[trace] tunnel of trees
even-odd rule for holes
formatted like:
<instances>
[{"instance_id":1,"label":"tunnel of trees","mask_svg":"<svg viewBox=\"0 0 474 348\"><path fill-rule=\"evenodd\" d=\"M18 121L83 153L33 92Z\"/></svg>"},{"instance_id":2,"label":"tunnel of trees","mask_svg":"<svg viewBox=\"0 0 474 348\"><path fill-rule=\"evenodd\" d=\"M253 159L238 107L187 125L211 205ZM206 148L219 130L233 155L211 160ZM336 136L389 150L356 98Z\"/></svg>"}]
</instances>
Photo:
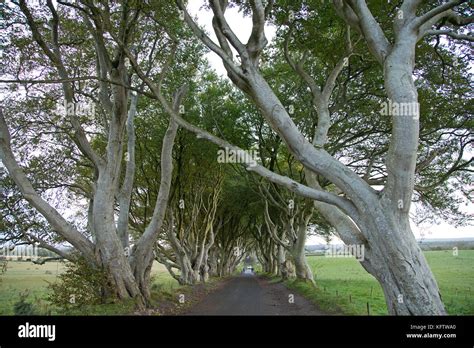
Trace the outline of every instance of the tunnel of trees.
<instances>
[{"instance_id":1,"label":"tunnel of trees","mask_svg":"<svg viewBox=\"0 0 474 348\"><path fill-rule=\"evenodd\" d=\"M2 243L36 244L72 262L84 258L90 266L106 271L113 295L121 299L134 299L139 307L150 306L150 270L155 260L163 264L180 284L193 284L232 274L244 257L251 255L260 261L264 272L314 283L314 277L305 259L305 243L309 234L336 235L347 245L364 245L365 255L360 264L380 282L390 314L413 315L446 314L437 284L412 232L409 219L415 222L443 220L461 226L470 220L458 207L470 194L472 155L472 45L472 10L467 1L361 1L351 0L245 1L209 0L207 15L212 16L213 36L205 32L187 11L185 1L94 1L90 0L33 2L17 0L5 4L0 113L0 230ZM252 32L243 42L226 21L225 10L233 6L252 19ZM221 59L228 76L219 76L204 57L210 51ZM265 26L274 26L276 36L270 42L265 35ZM218 161L220 149L235 156ZM247 160L256 152L259 159Z\"/></svg>"}]
</instances>

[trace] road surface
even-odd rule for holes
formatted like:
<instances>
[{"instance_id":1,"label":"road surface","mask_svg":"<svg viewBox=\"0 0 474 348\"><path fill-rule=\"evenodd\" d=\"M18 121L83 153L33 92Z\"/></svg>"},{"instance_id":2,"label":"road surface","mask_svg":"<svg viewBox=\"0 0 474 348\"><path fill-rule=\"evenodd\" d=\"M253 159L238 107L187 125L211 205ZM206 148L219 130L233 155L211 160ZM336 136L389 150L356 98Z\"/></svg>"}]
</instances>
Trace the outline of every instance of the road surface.
<instances>
[{"instance_id":1,"label":"road surface","mask_svg":"<svg viewBox=\"0 0 474 348\"><path fill-rule=\"evenodd\" d=\"M251 274L242 274L227 281L223 287L209 294L202 300L191 308L184 314L189 315L328 315L319 310L308 300L298 295L293 290L287 289L282 283L270 283L266 280Z\"/></svg>"}]
</instances>

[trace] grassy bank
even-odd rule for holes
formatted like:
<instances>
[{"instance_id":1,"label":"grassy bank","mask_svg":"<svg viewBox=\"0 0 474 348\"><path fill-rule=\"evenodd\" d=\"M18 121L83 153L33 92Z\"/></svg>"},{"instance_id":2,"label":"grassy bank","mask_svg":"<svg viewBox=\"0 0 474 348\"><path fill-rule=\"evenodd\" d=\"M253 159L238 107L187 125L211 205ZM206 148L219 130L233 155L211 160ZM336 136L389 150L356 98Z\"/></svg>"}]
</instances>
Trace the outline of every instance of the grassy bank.
<instances>
[{"instance_id":1,"label":"grassy bank","mask_svg":"<svg viewBox=\"0 0 474 348\"><path fill-rule=\"evenodd\" d=\"M295 289L319 305L321 309L330 313L367 315L367 302L369 305L370 315L387 315L387 310L382 290L375 278L368 274L354 258L332 258L321 256L309 256L308 261L315 275L317 289L305 283L295 282L287 282L288 287ZM474 314L474 250L460 250L458 255L454 256L452 251L428 251L424 253L438 283L443 300L450 315L461 315Z\"/></svg>"},{"instance_id":2,"label":"grassy bank","mask_svg":"<svg viewBox=\"0 0 474 348\"><path fill-rule=\"evenodd\" d=\"M59 274L64 271L65 266L63 262L48 262L43 265L37 265L30 262L9 261L7 271L1 278L0 283L0 315L14 315L14 304L20 300L20 294L27 292L28 296L26 301L33 304L38 314L59 314L61 310L50 305L45 299L49 291L48 284L56 282ZM158 301L174 297L179 286L177 281L173 279L161 264L155 263L152 269L152 299ZM81 306L80 309L70 311L68 314L99 315L118 314L123 314L133 312L134 303L109 303L107 304L88 306Z\"/></svg>"}]
</instances>

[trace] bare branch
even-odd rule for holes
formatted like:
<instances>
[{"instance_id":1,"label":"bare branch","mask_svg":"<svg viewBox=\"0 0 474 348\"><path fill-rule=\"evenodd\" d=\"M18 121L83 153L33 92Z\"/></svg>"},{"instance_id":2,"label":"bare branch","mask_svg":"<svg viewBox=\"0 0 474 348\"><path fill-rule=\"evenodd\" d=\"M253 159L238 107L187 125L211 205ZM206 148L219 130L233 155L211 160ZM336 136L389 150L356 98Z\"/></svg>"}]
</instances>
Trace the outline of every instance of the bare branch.
<instances>
[{"instance_id":1,"label":"bare branch","mask_svg":"<svg viewBox=\"0 0 474 348\"><path fill-rule=\"evenodd\" d=\"M8 83L31 84L61 84L66 82L70 82L91 80L95 80L115 85L119 86L124 87L129 90L133 91L146 96L149 98L156 99L156 98L153 94L138 88L120 83L116 81L112 81L107 79L103 79L96 76L85 76L81 77L52 79L0 79L0 83Z\"/></svg>"},{"instance_id":2,"label":"bare branch","mask_svg":"<svg viewBox=\"0 0 474 348\"><path fill-rule=\"evenodd\" d=\"M182 0L176 0L177 5L180 10L183 11L184 19L194 33L203 43L205 45L219 56L231 69L235 74L239 75L243 74L242 73L241 69L233 62L232 57L228 56L227 52L210 39L198 26L190 16L185 7Z\"/></svg>"},{"instance_id":3,"label":"bare branch","mask_svg":"<svg viewBox=\"0 0 474 348\"><path fill-rule=\"evenodd\" d=\"M127 123L126 127L128 140L127 141L127 148L125 176L119 195L119 205L120 209L117 224L117 232L122 242L124 248L128 246L128 241L129 237L128 230L129 212L130 206L136 167L135 158L135 141L136 137L135 135L134 120L136 113L138 96L134 94L131 98L131 101L127 119Z\"/></svg>"},{"instance_id":4,"label":"bare branch","mask_svg":"<svg viewBox=\"0 0 474 348\"><path fill-rule=\"evenodd\" d=\"M33 261L33 263L38 264L43 264L48 261L66 259L70 261L75 261L77 255L74 254L69 252L64 251L58 248L51 245L42 239L34 235L30 234L25 234L25 238L30 241L30 243L36 242L39 246L52 252L60 256L58 257L54 257L36 260L37 261Z\"/></svg>"},{"instance_id":5,"label":"bare branch","mask_svg":"<svg viewBox=\"0 0 474 348\"><path fill-rule=\"evenodd\" d=\"M250 4L252 8L252 24L253 22L252 31L250 37L246 46L248 51L250 60L254 65L258 65L258 59L261 52L264 48L268 42L265 36L264 29L265 25L266 13L269 7L272 3L272 0L267 6L267 8L265 8L261 0L251 0Z\"/></svg>"},{"instance_id":6,"label":"bare branch","mask_svg":"<svg viewBox=\"0 0 474 348\"><path fill-rule=\"evenodd\" d=\"M448 2L434 8L423 15L419 17L417 17L413 24L415 28L420 28L423 24L427 22L433 18L439 15L444 15L445 16L449 14L448 10L452 9L454 7L467 1L468 0L453 0Z\"/></svg>"},{"instance_id":7,"label":"bare branch","mask_svg":"<svg viewBox=\"0 0 474 348\"><path fill-rule=\"evenodd\" d=\"M51 225L53 229L84 254L89 260L94 260L94 247L92 243L73 226L62 217L55 208L48 203L36 192L31 183L21 168L16 161L12 151L10 143L11 137L3 115L3 111L0 107L0 157L3 163L7 168L10 175L20 190L23 196L36 210L42 214Z\"/></svg>"},{"instance_id":8,"label":"bare branch","mask_svg":"<svg viewBox=\"0 0 474 348\"><path fill-rule=\"evenodd\" d=\"M364 37L370 51L380 64L382 65L385 59L391 50L391 46L381 28L368 8L365 0L356 1L346 0L333 0L334 7L339 16L352 28Z\"/></svg>"},{"instance_id":9,"label":"bare branch","mask_svg":"<svg viewBox=\"0 0 474 348\"><path fill-rule=\"evenodd\" d=\"M343 6L350 6L353 11L356 15L358 19L358 27L354 27L357 29L360 28L360 30L367 42L369 49L380 64L384 62L391 49L391 46L386 37L379 24L375 19L364 0L348 0L349 5L344 4ZM349 25L353 25L353 15L346 20Z\"/></svg>"},{"instance_id":10,"label":"bare branch","mask_svg":"<svg viewBox=\"0 0 474 348\"><path fill-rule=\"evenodd\" d=\"M448 29L444 30L426 30L422 36L424 37L432 35L446 35L458 40L462 40L467 41L474 42L474 35L470 34L459 34L451 30Z\"/></svg>"},{"instance_id":11,"label":"bare branch","mask_svg":"<svg viewBox=\"0 0 474 348\"><path fill-rule=\"evenodd\" d=\"M234 32L230 27L224 15L225 10L227 6L227 0L210 0L210 6L214 14L214 18L216 18L216 23L219 27L223 35L227 38L231 45L235 48L242 58L247 58L247 51L245 46L238 38Z\"/></svg>"}]
</instances>

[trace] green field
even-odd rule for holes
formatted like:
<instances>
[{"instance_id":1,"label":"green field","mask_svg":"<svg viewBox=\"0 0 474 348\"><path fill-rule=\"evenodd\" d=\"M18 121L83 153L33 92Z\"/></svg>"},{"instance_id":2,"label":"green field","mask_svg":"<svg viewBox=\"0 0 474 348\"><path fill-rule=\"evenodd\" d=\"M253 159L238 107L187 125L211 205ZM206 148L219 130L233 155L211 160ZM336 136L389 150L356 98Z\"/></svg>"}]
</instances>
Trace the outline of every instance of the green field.
<instances>
[{"instance_id":1,"label":"green field","mask_svg":"<svg viewBox=\"0 0 474 348\"><path fill-rule=\"evenodd\" d=\"M55 281L57 276L64 270L64 264L59 262L49 262L43 265L37 265L30 262L9 261L7 265L7 272L0 277L0 314L5 315L9 315L13 314L13 304L18 301L20 297L20 293L29 292L29 302L45 302L41 300L45 296L47 284Z\"/></svg>"},{"instance_id":2,"label":"green field","mask_svg":"<svg viewBox=\"0 0 474 348\"><path fill-rule=\"evenodd\" d=\"M368 274L354 258L330 258L322 256L311 256L307 259L314 273L317 285L316 289L306 284L296 282L287 284L291 287L296 289L317 303L323 310L334 313L367 315L367 303L369 303L370 314L379 315L388 314L382 290L375 278ZM474 250L460 250L458 255L454 256L452 251L426 251L425 255L438 283L443 300L449 314L458 315L474 314Z\"/></svg>"},{"instance_id":3,"label":"green field","mask_svg":"<svg viewBox=\"0 0 474 348\"><path fill-rule=\"evenodd\" d=\"M7 267L6 273L0 277L0 315L14 315L13 306L20 298L20 293L28 292L29 294L27 301L33 303L39 314L56 313L55 309L50 307L48 302L44 300L48 292L48 283L54 283L57 279L57 275L61 273L65 268L64 262L48 262L43 265L37 265L30 262L9 261ZM178 286L177 281L173 279L162 265L155 262L152 269L152 289L155 297L159 297L158 292L162 296L163 294L172 293ZM106 305L102 305L97 308L90 308L86 309L82 308L82 312L72 314L113 314L130 311L130 308L117 308L117 306Z\"/></svg>"},{"instance_id":4,"label":"green field","mask_svg":"<svg viewBox=\"0 0 474 348\"><path fill-rule=\"evenodd\" d=\"M314 272L317 285L316 289L307 284L296 282L287 282L288 286L296 289L307 297L316 302L321 309L329 313L366 315L368 301L371 315L382 315L387 314L386 306L381 288L374 278L366 272L354 258L330 258L322 256L310 256L308 260ZM453 256L452 251L432 251L424 252L438 282L443 299L449 314L456 315L474 314L474 250L460 250L458 256ZM7 272L1 277L0 286L0 315L12 315L14 303L20 299L20 292L29 291L28 301L33 303L39 312L38 314L55 313L44 299L48 291L47 287L48 283L55 282L58 276L64 269L64 263L58 262L52 262L41 265L36 265L30 262L9 262ZM152 270L153 280L152 287L152 298L157 301L172 298L179 286L162 265L155 263ZM117 314L131 312L131 308L117 308L117 306L101 305L75 314Z\"/></svg>"}]
</instances>

